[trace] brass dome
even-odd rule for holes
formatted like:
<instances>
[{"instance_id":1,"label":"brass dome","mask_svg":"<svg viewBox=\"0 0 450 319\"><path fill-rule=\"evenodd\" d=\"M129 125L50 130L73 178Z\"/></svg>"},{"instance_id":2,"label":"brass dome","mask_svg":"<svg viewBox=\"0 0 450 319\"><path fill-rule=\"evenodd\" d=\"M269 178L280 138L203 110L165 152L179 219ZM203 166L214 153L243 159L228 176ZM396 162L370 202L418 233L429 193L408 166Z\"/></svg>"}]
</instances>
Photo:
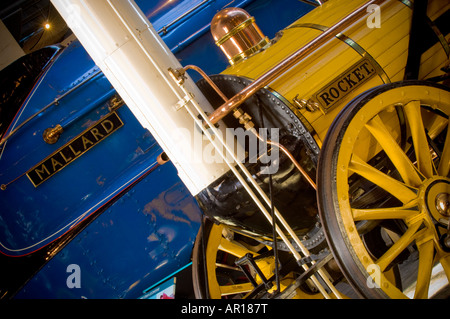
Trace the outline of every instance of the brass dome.
<instances>
[{"instance_id":1,"label":"brass dome","mask_svg":"<svg viewBox=\"0 0 450 319\"><path fill-rule=\"evenodd\" d=\"M226 56L231 65L249 56L261 49L269 43L268 38L264 36L258 26L256 25L254 17L250 16L244 9L230 7L222 10L217 13L212 20L211 25L211 33L217 45L219 46Z\"/></svg>"}]
</instances>

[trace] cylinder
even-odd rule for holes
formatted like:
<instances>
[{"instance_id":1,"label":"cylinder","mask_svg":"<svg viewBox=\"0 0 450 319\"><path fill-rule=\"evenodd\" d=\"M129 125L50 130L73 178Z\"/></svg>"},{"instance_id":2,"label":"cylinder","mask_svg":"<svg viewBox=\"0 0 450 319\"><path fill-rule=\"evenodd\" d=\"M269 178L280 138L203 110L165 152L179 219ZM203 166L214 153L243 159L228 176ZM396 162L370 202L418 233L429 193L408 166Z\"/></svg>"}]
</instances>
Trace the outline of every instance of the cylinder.
<instances>
[{"instance_id":1,"label":"cylinder","mask_svg":"<svg viewBox=\"0 0 450 319\"><path fill-rule=\"evenodd\" d=\"M367 4L367 0L344 1L329 0L320 7L311 11L284 29L280 38L264 51L228 67L222 74L245 77L256 81L270 72L274 74L273 68L299 50L308 46L319 37L332 30L332 37L300 60L266 85L289 101L291 108L308 127L320 146L330 126L343 107L349 103L354 97L378 85L403 80L408 51L412 12L412 7L407 1L370 1L373 5L367 7L362 16L343 28L331 30L347 18L349 14L358 8ZM440 75L448 60L446 53L440 41L436 38L429 41L429 46L422 57L419 79ZM450 7L448 1L430 1L428 15L431 21L446 19L443 13Z\"/></svg>"}]
</instances>

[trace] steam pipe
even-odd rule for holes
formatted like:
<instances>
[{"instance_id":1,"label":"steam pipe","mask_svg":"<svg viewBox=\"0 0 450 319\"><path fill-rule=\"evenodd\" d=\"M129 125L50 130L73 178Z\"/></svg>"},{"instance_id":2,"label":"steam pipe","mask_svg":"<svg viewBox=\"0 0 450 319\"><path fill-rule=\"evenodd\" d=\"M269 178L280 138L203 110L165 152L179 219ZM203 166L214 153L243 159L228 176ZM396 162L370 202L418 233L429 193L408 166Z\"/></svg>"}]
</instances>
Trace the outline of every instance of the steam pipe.
<instances>
[{"instance_id":1,"label":"steam pipe","mask_svg":"<svg viewBox=\"0 0 450 319\"><path fill-rule=\"evenodd\" d=\"M361 6L332 27L295 52L265 73L226 102L214 111L209 117L212 124L216 123L222 119L259 90L268 85L296 64L330 40L335 38L336 34L341 32L355 22L363 17L367 12L368 6L373 4L380 5L387 0L372 0Z\"/></svg>"},{"instance_id":2,"label":"steam pipe","mask_svg":"<svg viewBox=\"0 0 450 319\"><path fill-rule=\"evenodd\" d=\"M254 181L245 167L237 160L238 165L252 184L265 199L267 204L271 206L271 214L268 213L264 206L256 196L244 179L233 165L228 165L235 175L257 205L261 211L272 225L275 233L279 235L295 257L297 261L300 261L301 257L277 225L274 216L277 216L287 231L289 232L301 249L305 256L309 256L310 254L306 247L302 244L298 237L282 216L274 206L272 199L268 199L266 195ZM193 65L189 65L180 70L176 70L179 72L172 72L174 80L178 83L182 83L182 79L186 70L191 69L197 71L224 101L228 99L223 93L202 69ZM282 150L294 164L300 172L316 191L318 187L290 152L281 144L268 140L264 140L254 128L250 130L256 137L262 141L275 146ZM329 288L334 292L336 297L340 299L340 294L335 288L321 269L317 270ZM328 294L313 275L312 280L321 293L327 298L329 298ZM214 143L208 130L202 129L207 137ZM202 115L207 124L210 122L206 115ZM306 272L309 268L305 265L302 265ZM200 120L197 125L201 125ZM212 127L212 123L209 123L210 127ZM192 117L193 113L189 111Z\"/></svg>"},{"instance_id":3,"label":"steam pipe","mask_svg":"<svg viewBox=\"0 0 450 319\"><path fill-rule=\"evenodd\" d=\"M203 121L195 117L194 112L190 109L190 105L186 104L185 108L193 118L216 149L220 150L221 145L225 146L226 151L234 160L236 164L245 175L246 179L241 175L235 166L226 160L227 164L236 177L263 214L289 249L299 264L301 263L301 256L296 250L272 217L272 214L268 212L263 204L250 187L246 180L248 180L264 200L267 205L271 206L273 213L293 239L298 246L305 257L309 257L310 253L301 241L297 235L277 209L272 206L272 202L251 175L245 166L238 160L233 152L223 140L221 136L218 132L214 132L214 136L216 136L217 140L213 138L211 133L202 124L214 131L218 129L211 123L208 117L194 100L190 104L194 106L196 110L203 119ZM322 269L318 269L318 273L325 283L335 295L337 298L342 299L340 292L336 289ZM222 92L204 72L200 68L193 66L189 66L188 69L193 69L199 72L221 97L225 100L227 99ZM315 183L309 177L299 164L286 148L279 144L272 142L272 144L280 147L298 167L301 173L307 176L310 183L312 182L312 186L316 189ZM186 89L182 86L185 69L178 70L172 70L172 79L184 90ZM325 298L330 298L328 293L314 275L310 278ZM306 271L310 268L304 263L300 265ZM260 139L263 138L253 129L253 133ZM221 153L225 160L226 155Z\"/></svg>"},{"instance_id":4,"label":"steam pipe","mask_svg":"<svg viewBox=\"0 0 450 319\"><path fill-rule=\"evenodd\" d=\"M275 142L268 139L263 139L256 130L257 129L252 128L251 131L257 138L266 143L270 145L273 145L277 147L287 156L302 175L313 188L317 191L317 186L315 182L307 173L300 164L284 145ZM196 66L192 65L188 65L183 68L183 71L190 69L197 71L222 99L226 102L228 99L223 93L205 72L200 68Z\"/></svg>"},{"instance_id":5,"label":"steam pipe","mask_svg":"<svg viewBox=\"0 0 450 319\"><path fill-rule=\"evenodd\" d=\"M188 65L183 68L185 71L190 69L194 70L200 74L205 80L215 91L224 101L227 101L228 99L223 93L211 79L202 69L194 65Z\"/></svg>"},{"instance_id":6,"label":"steam pipe","mask_svg":"<svg viewBox=\"0 0 450 319\"><path fill-rule=\"evenodd\" d=\"M270 140L268 139L264 140L258 133L256 129L252 128L251 131L257 138L266 143L277 147L287 156L302 175L313 188L317 191L317 186L313 179L310 177L300 164L284 145L281 144Z\"/></svg>"}]
</instances>

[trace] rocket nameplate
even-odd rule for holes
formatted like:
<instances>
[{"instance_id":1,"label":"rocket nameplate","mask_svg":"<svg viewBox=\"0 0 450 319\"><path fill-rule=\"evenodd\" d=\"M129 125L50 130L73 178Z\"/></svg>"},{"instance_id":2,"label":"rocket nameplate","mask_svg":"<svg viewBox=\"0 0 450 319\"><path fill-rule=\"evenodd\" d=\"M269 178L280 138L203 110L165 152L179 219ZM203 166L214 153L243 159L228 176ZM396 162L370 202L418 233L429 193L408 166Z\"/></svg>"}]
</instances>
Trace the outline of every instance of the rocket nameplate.
<instances>
[{"instance_id":1,"label":"rocket nameplate","mask_svg":"<svg viewBox=\"0 0 450 319\"><path fill-rule=\"evenodd\" d=\"M319 91L313 95L314 99L318 102L323 113L327 113L332 108L342 99L371 78L377 74L375 66L374 68L368 59L362 59L353 65L330 82Z\"/></svg>"}]
</instances>

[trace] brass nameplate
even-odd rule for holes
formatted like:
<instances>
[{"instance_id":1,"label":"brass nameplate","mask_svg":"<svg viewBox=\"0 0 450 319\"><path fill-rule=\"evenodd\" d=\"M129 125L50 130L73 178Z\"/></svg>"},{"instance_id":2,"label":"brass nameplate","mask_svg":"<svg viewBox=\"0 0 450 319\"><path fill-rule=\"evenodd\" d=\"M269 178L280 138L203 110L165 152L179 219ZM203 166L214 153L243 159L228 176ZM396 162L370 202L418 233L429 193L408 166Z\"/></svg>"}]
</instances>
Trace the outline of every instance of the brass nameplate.
<instances>
[{"instance_id":1,"label":"brass nameplate","mask_svg":"<svg viewBox=\"0 0 450 319\"><path fill-rule=\"evenodd\" d=\"M326 113L342 99L355 89L360 86L372 77L377 74L375 69L367 59L362 59L353 65L329 83L315 94L313 95L314 99L318 102L322 111Z\"/></svg>"},{"instance_id":2,"label":"brass nameplate","mask_svg":"<svg viewBox=\"0 0 450 319\"><path fill-rule=\"evenodd\" d=\"M53 153L48 157L32 168L26 174L35 187L39 185L79 157L111 134L123 125L123 123L117 114L118 113L113 112L90 127L66 144Z\"/></svg>"}]
</instances>

